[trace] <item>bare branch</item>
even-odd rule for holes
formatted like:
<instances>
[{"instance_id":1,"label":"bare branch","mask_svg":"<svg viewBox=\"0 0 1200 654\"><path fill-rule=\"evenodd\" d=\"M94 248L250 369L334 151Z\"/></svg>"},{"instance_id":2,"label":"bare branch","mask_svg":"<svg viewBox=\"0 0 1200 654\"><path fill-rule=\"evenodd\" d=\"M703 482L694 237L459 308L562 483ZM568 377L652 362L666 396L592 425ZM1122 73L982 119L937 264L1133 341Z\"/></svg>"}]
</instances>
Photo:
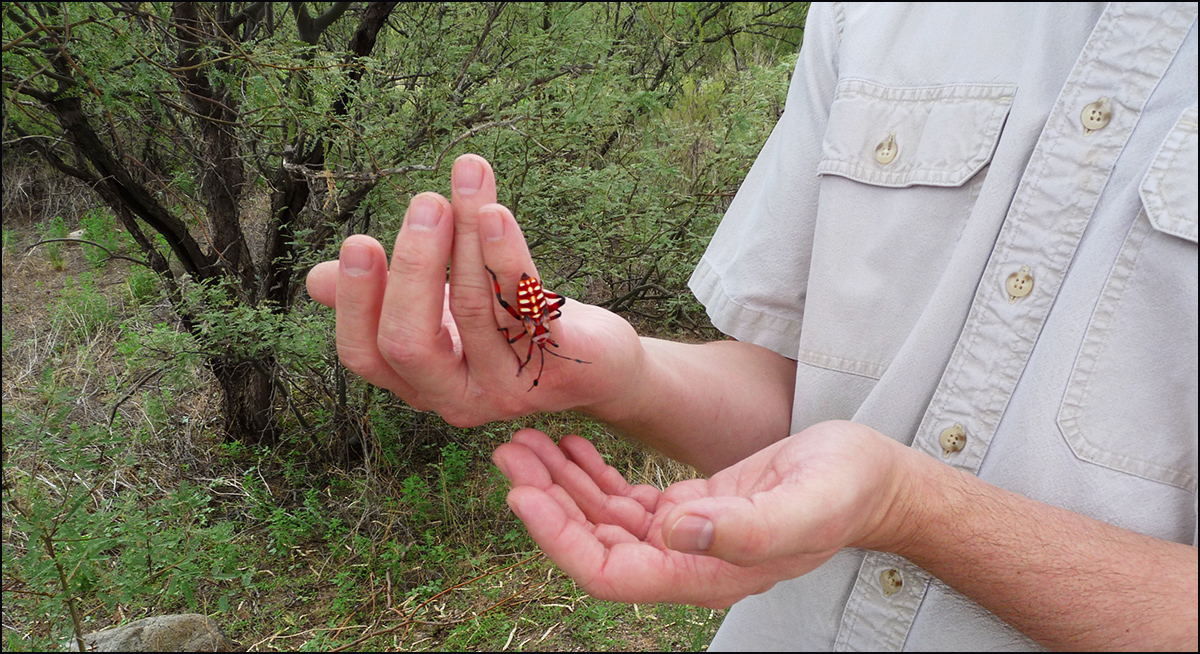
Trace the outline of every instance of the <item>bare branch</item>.
<instances>
[{"instance_id":1,"label":"bare branch","mask_svg":"<svg viewBox=\"0 0 1200 654\"><path fill-rule=\"evenodd\" d=\"M153 268L148 262L121 255L114 254L109 250L103 246L95 242L79 238L54 238L50 239L43 239L27 247L23 252L28 252L39 245L56 242L61 242L82 243L94 246L104 251L109 256L104 260L121 259L150 268Z\"/></svg>"}]
</instances>

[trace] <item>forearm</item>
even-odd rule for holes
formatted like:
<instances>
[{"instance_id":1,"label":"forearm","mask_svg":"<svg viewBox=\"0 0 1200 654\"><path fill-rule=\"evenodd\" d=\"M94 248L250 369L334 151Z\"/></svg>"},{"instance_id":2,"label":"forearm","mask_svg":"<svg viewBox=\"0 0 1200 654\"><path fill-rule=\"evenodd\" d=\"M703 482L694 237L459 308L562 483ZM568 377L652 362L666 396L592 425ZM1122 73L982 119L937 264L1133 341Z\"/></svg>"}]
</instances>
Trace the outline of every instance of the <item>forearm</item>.
<instances>
[{"instance_id":1,"label":"forearm","mask_svg":"<svg viewBox=\"0 0 1200 654\"><path fill-rule=\"evenodd\" d=\"M724 341L695 345L642 337L643 357L637 376L619 398L579 410L616 427L619 431L709 475L789 435L796 363L760 346L734 341Z\"/></svg>"},{"instance_id":2,"label":"forearm","mask_svg":"<svg viewBox=\"0 0 1200 654\"><path fill-rule=\"evenodd\" d=\"M977 602L1026 635L1051 649L1197 650L1197 548L1152 538L1008 492L911 450L917 456L907 505L908 534L891 549Z\"/></svg>"}]
</instances>

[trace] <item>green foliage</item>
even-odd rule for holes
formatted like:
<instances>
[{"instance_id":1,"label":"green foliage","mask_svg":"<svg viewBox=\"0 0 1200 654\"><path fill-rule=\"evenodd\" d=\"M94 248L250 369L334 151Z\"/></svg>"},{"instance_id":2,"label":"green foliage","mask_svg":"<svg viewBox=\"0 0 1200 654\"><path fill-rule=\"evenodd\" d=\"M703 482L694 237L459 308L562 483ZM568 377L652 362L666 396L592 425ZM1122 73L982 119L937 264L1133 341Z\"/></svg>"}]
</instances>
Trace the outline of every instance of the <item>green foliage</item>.
<instances>
[{"instance_id":1,"label":"green foliage","mask_svg":"<svg viewBox=\"0 0 1200 654\"><path fill-rule=\"evenodd\" d=\"M364 13L357 4L309 46L298 37L294 4L272 4L273 21L246 22L233 34L199 43L195 69L182 65L171 3L8 3L4 4L5 142L43 143L57 159L103 177L72 149L49 105L27 90L75 100L106 153L216 261L218 273L204 280L185 274L180 255L149 222L141 228L172 269L173 281L136 265L121 285L98 284L92 271L33 282L46 298L47 318L26 333L4 332L6 389L26 394L4 406L6 647L59 648L72 600L103 617L179 608L238 616L237 628L256 634L305 634L272 646L322 650L348 643L342 626L369 622L356 614L385 600L423 621L449 602L465 614L420 647L499 648L515 632L512 648L626 647L618 628L642 619L625 607L588 601L558 576L545 592L570 597L571 612L513 601L514 611L487 609L516 591L508 579L486 578L483 590L457 589L417 612L434 594L536 547L504 503L508 485L486 456L516 425L457 431L337 368L332 313L295 295L309 266L332 256L344 235L363 230L389 245L413 193L449 190L449 162L466 151L483 154L496 168L500 199L515 212L548 288L620 312L647 334L703 333L707 322L685 284L718 220L782 110L806 6L783 3L410 3L395 7L370 56L353 58L344 51ZM223 441L197 414L216 419L211 372L224 364L261 366L272 379L271 419L286 428L277 448ZM288 151L321 163L293 176L311 193L280 235L291 247L273 259L263 253L277 224L272 195L284 184L283 158ZM61 215L41 228L41 238L62 238L76 220L88 239L127 255L135 245L108 209ZM66 270L71 247L95 270L108 255L90 245L40 245L55 270ZM184 69L193 70L231 112L214 121L203 116ZM348 434L364 434L366 458L340 460L330 452ZM214 159L205 136L214 125L234 139L230 157ZM9 605L21 626L53 624L52 636L25 640L8 627ZM223 187L236 190L234 216L220 214L210 198ZM253 264L236 273L230 244L251 243ZM696 627L693 639L659 641L662 648L697 648L712 631ZM612 440L591 426L556 424L546 430ZM213 173L232 160L245 181L227 184ZM258 596L272 589L303 609L291 612ZM531 589L550 581L544 560L529 569ZM289 301L264 299L278 272ZM199 4L204 17L250 6ZM673 623L700 621L697 613L662 613ZM547 628L529 621L568 626L544 644ZM12 348L39 355L13 366ZM32 17L50 27L25 38ZM60 50L70 57L65 67L46 59ZM5 229L4 248L12 254L18 240ZM484 606L461 602L491 592ZM31 371L11 384L10 368ZM49 533L54 555L38 539ZM329 4L303 6L317 15Z\"/></svg>"},{"instance_id":2,"label":"green foliage","mask_svg":"<svg viewBox=\"0 0 1200 654\"><path fill-rule=\"evenodd\" d=\"M11 255L15 255L19 253L17 239L14 229L3 228L3 250L5 254Z\"/></svg>"},{"instance_id":3,"label":"green foliage","mask_svg":"<svg viewBox=\"0 0 1200 654\"><path fill-rule=\"evenodd\" d=\"M113 254L119 254L127 248L133 245L133 241L124 232L117 229L115 221L111 213L100 208L95 208L85 213L80 220L80 225L84 232L84 239L98 244ZM85 259L92 268L98 268L106 262L109 256L105 251L87 244L81 244Z\"/></svg>"},{"instance_id":4,"label":"green foliage","mask_svg":"<svg viewBox=\"0 0 1200 654\"><path fill-rule=\"evenodd\" d=\"M308 312L280 312L267 302L254 307L238 300L233 284L226 278L186 284L183 290L183 304L194 317L196 326L192 333L200 350L209 359L240 361L268 360L278 356L294 369L302 369L306 366L324 366L322 358L331 341L327 317Z\"/></svg>"},{"instance_id":5,"label":"green foliage","mask_svg":"<svg viewBox=\"0 0 1200 654\"><path fill-rule=\"evenodd\" d=\"M86 597L99 597L109 608L152 597L155 604L197 610L194 592L197 583L213 574L231 574L240 563L228 545L229 528L210 526L205 490L185 482L176 489L160 495L152 485L111 496L101 490L105 482L98 474L113 460L125 460L129 454L124 436L101 428L66 422L69 411L51 375L42 380L52 399L41 416L4 407L5 450L20 451L22 456L4 458L6 534L3 553L6 582L5 604L39 620L49 620L59 625L48 642L30 643L36 648L56 648L71 632L70 622L64 622L68 605ZM26 464L31 456L46 466L45 473L31 474ZM9 594L9 584L23 592ZM108 565L114 557L120 565Z\"/></svg>"},{"instance_id":6,"label":"green foliage","mask_svg":"<svg viewBox=\"0 0 1200 654\"><path fill-rule=\"evenodd\" d=\"M131 300L137 304L142 304L158 296L159 278L157 274L145 267L137 267L131 271L126 281L128 286Z\"/></svg>"},{"instance_id":7,"label":"green foliage","mask_svg":"<svg viewBox=\"0 0 1200 654\"><path fill-rule=\"evenodd\" d=\"M471 454L456 443L451 443L441 448L441 454L443 458L441 466L441 478L443 492L448 494L459 487L465 481Z\"/></svg>"},{"instance_id":8,"label":"green foliage","mask_svg":"<svg viewBox=\"0 0 1200 654\"><path fill-rule=\"evenodd\" d=\"M58 271L65 270L66 263L61 242L46 243L40 247L44 248L45 255L50 262L53 268ZM59 239L68 237L68 230L65 221L61 215L52 219L43 235L43 239Z\"/></svg>"},{"instance_id":9,"label":"green foliage","mask_svg":"<svg viewBox=\"0 0 1200 654\"><path fill-rule=\"evenodd\" d=\"M404 503L412 512L414 522L423 523L427 521L432 507L428 497L429 491L427 484L420 476L413 474L404 479L401 485L401 498Z\"/></svg>"},{"instance_id":10,"label":"green foliage","mask_svg":"<svg viewBox=\"0 0 1200 654\"><path fill-rule=\"evenodd\" d=\"M78 342L85 343L93 339L99 331L109 326L117 319L119 314L109 299L97 290L92 272L84 272L77 278L67 277L65 288L52 309L51 316L52 323L62 327L69 337L70 342Z\"/></svg>"}]
</instances>

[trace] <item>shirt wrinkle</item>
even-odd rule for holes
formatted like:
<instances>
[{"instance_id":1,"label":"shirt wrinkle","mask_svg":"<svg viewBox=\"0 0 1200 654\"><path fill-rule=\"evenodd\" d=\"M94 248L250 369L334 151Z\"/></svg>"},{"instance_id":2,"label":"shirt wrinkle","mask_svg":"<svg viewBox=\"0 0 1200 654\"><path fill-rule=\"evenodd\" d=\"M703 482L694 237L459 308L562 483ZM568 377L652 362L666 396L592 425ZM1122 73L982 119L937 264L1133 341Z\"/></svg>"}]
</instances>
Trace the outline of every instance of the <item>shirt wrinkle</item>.
<instances>
[{"instance_id":1,"label":"shirt wrinkle","mask_svg":"<svg viewBox=\"0 0 1200 654\"><path fill-rule=\"evenodd\" d=\"M1195 545L1197 541L1197 60L1196 3L913 5L813 4L786 109L734 200L689 284L721 331L798 360L792 432L831 418L859 421L952 466L1017 493L1151 536ZM815 571L739 602L731 610L709 649L924 650L1035 650L1041 648L975 602L898 556L847 548ZM944 450L941 434L955 426L966 436L960 450Z\"/></svg>"}]
</instances>

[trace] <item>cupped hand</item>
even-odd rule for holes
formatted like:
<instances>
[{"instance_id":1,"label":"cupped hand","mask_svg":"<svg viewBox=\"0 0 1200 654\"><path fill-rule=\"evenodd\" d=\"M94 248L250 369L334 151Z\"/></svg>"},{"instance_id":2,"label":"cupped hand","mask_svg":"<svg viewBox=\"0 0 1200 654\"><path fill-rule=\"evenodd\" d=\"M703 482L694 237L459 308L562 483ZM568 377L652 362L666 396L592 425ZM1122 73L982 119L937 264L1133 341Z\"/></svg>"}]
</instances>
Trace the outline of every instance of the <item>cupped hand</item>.
<instances>
[{"instance_id":1,"label":"cupped hand","mask_svg":"<svg viewBox=\"0 0 1200 654\"><path fill-rule=\"evenodd\" d=\"M567 436L557 446L544 434L532 429L521 430L494 452L493 460L513 485L507 502L545 553L590 594L601 599L634 603L673 602L720 608L815 569L845 546L886 548L902 538L908 510L904 502L906 448L862 424L836 421L821 423L770 446L710 477L675 483L662 492L648 485L631 486L583 437Z\"/></svg>"},{"instance_id":2,"label":"cupped hand","mask_svg":"<svg viewBox=\"0 0 1200 654\"><path fill-rule=\"evenodd\" d=\"M392 391L416 409L436 411L454 426L472 426L540 411L558 411L608 401L627 392L641 362L641 344L628 322L604 309L567 300L560 319L548 322L556 347L545 345L566 359L529 350L529 335L511 345L499 329L507 326L512 337L522 333L522 325L498 304L489 268L495 272L505 301L517 307L516 290L522 273L540 279L523 236L510 210L496 203L496 181L489 163L477 155L463 155L454 162L451 201L434 192L421 193L412 199L395 242L390 266L384 248L372 237L354 234L343 243L339 262L325 262L313 268L306 279L311 298L337 311L337 348L343 365L369 382ZM528 352L533 356L517 373Z\"/></svg>"}]
</instances>

